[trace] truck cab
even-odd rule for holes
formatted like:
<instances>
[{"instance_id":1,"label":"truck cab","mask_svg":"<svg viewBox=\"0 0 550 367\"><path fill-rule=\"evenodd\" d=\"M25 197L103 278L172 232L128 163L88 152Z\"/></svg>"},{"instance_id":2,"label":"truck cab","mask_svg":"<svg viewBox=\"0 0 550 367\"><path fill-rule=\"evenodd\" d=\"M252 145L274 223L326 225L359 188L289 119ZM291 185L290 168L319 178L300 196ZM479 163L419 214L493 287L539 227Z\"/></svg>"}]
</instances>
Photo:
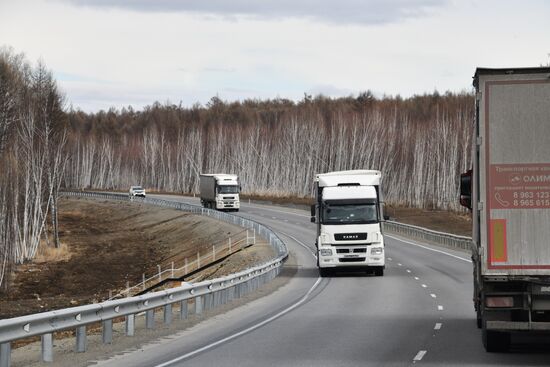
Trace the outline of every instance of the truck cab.
<instances>
[{"instance_id":1,"label":"truck cab","mask_svg":"<svg viewBox=\"0 0 550 367\"><path fill-rule=\"evenodd\" d=\"M353 170L317 174L315 184L315 194L316 202L311 208L311 221L317 223L317 233L316 246L318 253L318 268L321 276L327 276L334 270L344 270L344 269L373 271L376 276L382 276L385 268L384 241L381 226L383 211L380 198L381 191L380 186L381 175L380 171L368 170Z\"/></svg>"}]
</instances>

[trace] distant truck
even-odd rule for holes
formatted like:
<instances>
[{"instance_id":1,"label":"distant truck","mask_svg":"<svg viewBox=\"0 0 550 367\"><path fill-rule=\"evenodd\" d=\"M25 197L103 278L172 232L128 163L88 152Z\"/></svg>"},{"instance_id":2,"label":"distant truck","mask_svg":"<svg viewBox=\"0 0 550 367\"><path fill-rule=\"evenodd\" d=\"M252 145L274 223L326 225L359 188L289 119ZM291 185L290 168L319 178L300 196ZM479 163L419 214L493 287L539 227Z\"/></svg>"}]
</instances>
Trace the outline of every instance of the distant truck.
<instances>
[{"instance_id":1,"label":"distant truck","mask_svg":"<svg viewBox=\"0 0 550 367\"><path fill-rule=\"evenodd\" d=\"M239 196L240 188L239 180L237 175L227 174L200 174L200 196L201 204L206 208L221 210L229 210L238 211L240 207L240 200Z\"/></svg>"},{"instance_id":2,"label":"distant truck","mask_svg":"<svg viewBox=\"0 0 550 367\"><path fill-rule=\"evenodd\" d=\"M317 174L315 182L315 204L311 206L311 221L317 224L317 234L316 243L319 273L323 277L329 276L332 271L345 269L373 271L376 276L383 276L385 267L384 241L381 224L383 218L382 193L380 184L382 172L373 170L351 170Z\"/></svg>"},{"instance_id":3,"label":"distant truck","mask_svg":"<svg viewBox=\"0 0 550 367\"><path fill-rule=\"evenodd\" d=\"M473 168L461 176L460 203L472 210L473 228L474 305L477 312L477 322L482 331L482 340L485 348L489 353L509 350L511 332L531 332L550 331L550 68L489 69L478 68L473 79L476 90L476 113L473 144Z\"/></svg>"}]
</instances>

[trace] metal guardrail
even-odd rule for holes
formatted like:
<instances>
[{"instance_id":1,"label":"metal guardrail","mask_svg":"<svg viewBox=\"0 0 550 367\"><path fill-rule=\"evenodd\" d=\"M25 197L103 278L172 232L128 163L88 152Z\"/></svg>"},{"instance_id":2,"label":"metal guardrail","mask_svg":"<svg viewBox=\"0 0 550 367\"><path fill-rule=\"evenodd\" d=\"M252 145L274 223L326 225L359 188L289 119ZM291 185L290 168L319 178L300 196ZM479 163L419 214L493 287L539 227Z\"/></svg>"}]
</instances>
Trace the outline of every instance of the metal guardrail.
<instances>
[{"instance_id":1,"label":"metal guardrail","mask_svg":"<svg viewBox=\"0 0 550 367\"><path fill-rule=\"evenodd\" d=\"M422 227L391 221L386 221L384 224L384 230L407 237L421 240L425 242L452 248L455 248L467 250L471 250L473 245L472 237L460 236L447 233L430 230Z\"/></svg>"},{"instance_id":2,"label":"metal guardrail","mask_svg":"<svg viewBox=\"0 0 550 367\"><path fill-rule=\"evenodd\" d=\"M279 274L284 261L288 255L288 250L280 238L266 226L245 218L193 205L152 198L130 198L126 195L97 193L63 192L67 196L90 197L114 200L129 200L176 209L207 216L253 230L259 235L267 240L277 253L276 258L264 264L224 277L192 284L187 283L179 287L138 296L52 311L8 319L0 320L0 367L9 367L11 358L11 342L21 339L40 335L42 342L42 361L53 362L53 332L76 328L76 352L86 352L86 326L95 323L102 323L102 339L104 343L112 343L113 318L125 317L127 336L133 336L135 331L135 315L145 312L146 327L152 329L155 324L154 309L163 308L164 324L170 324L173 318L172 306L179 302L181 319L187 318L189 310L189 301L194 300L194 313L200 315L205 310L216 307L248 294L273 279Z\"/></svg>"}]
</instances>

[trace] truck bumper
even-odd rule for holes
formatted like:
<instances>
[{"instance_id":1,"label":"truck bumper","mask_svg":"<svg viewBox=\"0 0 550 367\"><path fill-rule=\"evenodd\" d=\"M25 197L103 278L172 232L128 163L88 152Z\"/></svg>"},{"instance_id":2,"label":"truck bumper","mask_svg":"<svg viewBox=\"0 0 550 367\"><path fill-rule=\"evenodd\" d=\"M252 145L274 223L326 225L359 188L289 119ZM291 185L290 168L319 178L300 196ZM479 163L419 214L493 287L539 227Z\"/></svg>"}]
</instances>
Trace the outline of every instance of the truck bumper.
<instances>
[{"instance_id":1,"label":"truck bumper","mask_svg":"<svg viewBox=\"0 0 550 367\"><path fill-rule=\"evenodd\" d=\"M380 255L370 255L360 254L360 256L356 256L350 257L338 254L331 256L321 256L320 252L318 252L319 264L319 268L339 268L350 267L348 268L357 267L385 267L385 261L384 252Z\"/></svg>"},{"instance_id":2,"label":"truck bumper","mask_svg":"<svg viewBox=\"0 0 550 367\"><path fill-rule=\"evenodd\" d=\"M240 202L236 201L233 202L229 201L224 201L223 204L218 203L216 206L216 209L221 210L228 210L239 209L240 207Z\"/></svg>"},{"instance_id":3,"label":"truck bumper","mask_svg":"<svg viewBox=\"0 0 550 367\"><path fill-rule=\"evenodd\" d=\"M488 330L503 331L550 331L550 322L532 322L510 321L486 321L486 327Z\"/></svg>"}]
</instances>

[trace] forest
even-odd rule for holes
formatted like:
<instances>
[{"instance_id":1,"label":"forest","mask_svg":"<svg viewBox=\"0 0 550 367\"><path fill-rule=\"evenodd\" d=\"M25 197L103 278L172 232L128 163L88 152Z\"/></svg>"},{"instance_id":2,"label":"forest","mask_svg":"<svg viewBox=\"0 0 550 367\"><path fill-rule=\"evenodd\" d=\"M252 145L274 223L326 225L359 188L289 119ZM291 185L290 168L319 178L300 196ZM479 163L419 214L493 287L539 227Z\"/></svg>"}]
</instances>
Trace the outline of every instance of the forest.
<instances>
[{"instance_id":1,"label":"forest","mask_svg":"<svg viewBox=\"0 0 550 367\"><path fill-rule=\"evenodd\" d=\"M469 93L433 93L404 98L397 96L376 97L368 90L355 96L334 98L304 94L303 100L295 101L281 98L266 100L225 101L214 95L206 105L196 104L190 107L177 104L155 102L137 112L130 106L89 113L66 107L65 99L52 74L43 63L32 64L11 49L3 48L0 52L0 195L0 287L6 287L6 277L12 266L31 260L40 246L58 246L56 213L58 193L64 188L75 189L127 190L130 185L139 184L150 190L198 194L198 173L234 173L240 176L244 193L260 195L308 197L312 195L315 173L353 169L377 169L383 172L383 187L386 204L459 211L458 196L458 176L470 166L470 151L474 114L474 96Z\"/></svg>"}]
</instances>

